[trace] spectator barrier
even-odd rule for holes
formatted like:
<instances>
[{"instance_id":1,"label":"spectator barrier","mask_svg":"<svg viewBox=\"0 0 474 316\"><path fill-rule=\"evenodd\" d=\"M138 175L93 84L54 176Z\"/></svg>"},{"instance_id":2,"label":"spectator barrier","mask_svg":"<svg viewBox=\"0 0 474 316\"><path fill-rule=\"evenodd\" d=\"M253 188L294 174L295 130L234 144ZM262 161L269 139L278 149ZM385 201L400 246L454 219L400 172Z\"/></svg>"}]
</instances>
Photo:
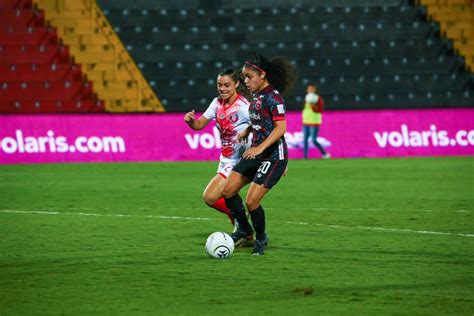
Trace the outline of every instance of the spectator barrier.
<instances>
[{"instance_id":1,"label":"spectator barrier","mask_svg":"<svg viewBox=\"0 0 474 316\"><path fill-rule=\"evenodd\" d=\"M212 123L202 131L193 131L183 121L184 114L174 113L162 114L72 114L0 115L0 164L23 163L103 162L150 161L179 161L218 160L220 144L218 130ZM474 155L474 109L398 110L356 111L333 111L325 113L319 136L319 140L335 158L386 157ZM300 112L288 112L287 117L287 131L286 138L289 148L290 159L302 159L302 147L301 116ZM310 157L319 158L319 152L314 148L310 146Z\"/></svg>"}]
</instances>

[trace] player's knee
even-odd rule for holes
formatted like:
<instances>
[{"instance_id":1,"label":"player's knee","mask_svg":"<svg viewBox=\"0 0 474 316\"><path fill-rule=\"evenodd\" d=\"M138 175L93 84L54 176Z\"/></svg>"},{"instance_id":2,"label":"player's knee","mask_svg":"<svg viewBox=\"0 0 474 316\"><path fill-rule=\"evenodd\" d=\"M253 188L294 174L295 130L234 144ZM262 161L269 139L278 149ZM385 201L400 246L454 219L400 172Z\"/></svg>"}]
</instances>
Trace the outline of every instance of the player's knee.
<instances>
[{"instance_id":1,"label":"player's knee","mask_svg":"<svg viewBox=\"0 0 474 316\"><path fill-rule=\"evenodd\" d=\"M216 201L216 199L205 193L203 195L203 199L205 203L209 205L213 205Z\"/></svg>"},{"instance_id":2,"label":"player's knee","mask_svg":"<svg viewBox=\"0 0 474 316\"><path fill-rule=\"evenodd\" d=\"M211 206L213 205L222 197L220 192L215 190L206 190L203 192L203 196L202 196L205 203Z\"/></svg>"},{"instance_id":3,"label":"player's knee","mask_svg":"<svg viewBox=\"0 0 474 316\"><path fill-rule=\"evenodd\" d=\"M235 195L236 194L235 190L233 190L227 186L223 188L222 192L222 196L225 198L229 198Z\"/></svg>"},{"instance_id":4,"label":"player's knee","mask_svg":"<svg viewBox=\"0 0 474 316\"><path fill-rule=\"evenodd\" d=\"M260 204L260 201L258 201L251 199L247 199L245 203L247 208L247 210L252 211L258 208Z\"/></svg>"}]
</instances>

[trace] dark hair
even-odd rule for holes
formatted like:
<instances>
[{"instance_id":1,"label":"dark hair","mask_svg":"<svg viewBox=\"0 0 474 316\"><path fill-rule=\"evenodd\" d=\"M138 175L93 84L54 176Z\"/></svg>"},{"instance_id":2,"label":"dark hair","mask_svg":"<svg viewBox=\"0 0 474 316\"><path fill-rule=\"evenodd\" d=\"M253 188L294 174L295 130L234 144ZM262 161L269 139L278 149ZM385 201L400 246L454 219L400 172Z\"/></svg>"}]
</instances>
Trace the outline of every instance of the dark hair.
<instances>
[{"instance_id":1,"label":"dark hair","mask_svg":"<svg viewBox=\"0 0 474 316\"><path fill-rule=\"evenodd\" d=\"M262 71L266 73L267 79L269 83L273 86L282 94L286 94L293 86L297 79L297 73L295 67L284 57L274 57L269 60L265 57L261 55L255 55L247 60L244 65L252 67L258 72L261 73Z\"/></svg>"},{"instance_id":2,"label":"dark hair","mask_svg":"<svg viewBox=\"0 0 474 316\"><path fill-rule=\"evenodd\" d=\"M218 76L228 76L232 79L234 83L238 83L239 81L239 84L237 88L237 92L244 96L245 98L250 99L251 94L250 93L246 87L246 86L242 78L241 71L236 69L232 67L227 67L218 72Z\"/></svg>"},{"instance_id":3,"label":"dark hair","mask_svg":"<svg viewBox=\"0 0 474 316\"><path fill-rule=\"evenodd\" d=\"M319 93L319 90L316 84L312 82L311 82L307 84L306 88L310 87L311 86L315 88L315 93Z\"/></svg>"}]
</instances>

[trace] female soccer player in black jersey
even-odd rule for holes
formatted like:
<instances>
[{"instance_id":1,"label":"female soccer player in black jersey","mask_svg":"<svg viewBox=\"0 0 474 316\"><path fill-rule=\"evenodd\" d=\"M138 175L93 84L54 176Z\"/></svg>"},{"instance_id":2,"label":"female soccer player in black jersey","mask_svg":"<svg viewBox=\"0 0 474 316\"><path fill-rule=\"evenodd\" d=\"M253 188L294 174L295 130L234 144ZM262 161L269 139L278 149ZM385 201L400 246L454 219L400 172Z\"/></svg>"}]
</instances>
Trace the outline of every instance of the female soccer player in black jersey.
<instances>
[{"instance_id":1,"label":"female soccer player in black jersey","mask_svg":"<svg viewBox=\"0 0 474 316\"><path fill-rule=\"evenodd\" d=\"M249 109L249 115L252 125L238 134L239 139L246 139L252 131L252 146L244 152L242 158L232 171L223 190L223 195L227 205L238 222L240 228L231 235L236 246L241 246L245 241L253 240L253 230L255 230L256 240L252 255L263 255L268 241L268 237L265 231L265 215L261 202L266 193L277 183L286 170L288 159L288 151L284 136L286 131L285 108L283 99L280 93L284 94L292 86L296 79L296 70L285 58L275 57L270 60L259 54L245 61L242 71L246 87L254 94ZM251 184L247 194L245 203L252 219L253 228L248 221L242 200L238 194L241 188L250 183Z\"/></svg>"}]
</instances>

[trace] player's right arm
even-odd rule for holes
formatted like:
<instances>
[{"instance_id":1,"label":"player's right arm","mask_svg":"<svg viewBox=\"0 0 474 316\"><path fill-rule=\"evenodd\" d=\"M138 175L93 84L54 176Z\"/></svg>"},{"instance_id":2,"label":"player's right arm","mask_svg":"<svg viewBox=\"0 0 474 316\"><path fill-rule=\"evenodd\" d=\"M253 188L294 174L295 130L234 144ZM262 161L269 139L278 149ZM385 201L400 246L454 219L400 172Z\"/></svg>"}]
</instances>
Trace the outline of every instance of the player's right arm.
<instances>
[{"instance_id":1,"label":"player's right arm","mask_svg":"<svg viewBox=\"0 0 474 316\"><path fill-rule=\"evenodd\" d=\"M203 115L198 119L196 121L195 116L195 110L189 111L191 112L186 113L184 117L184 121L194 130L200 130L204 128L208 125L211 120L207 118Z\"/></svg>"}]
</instances>

